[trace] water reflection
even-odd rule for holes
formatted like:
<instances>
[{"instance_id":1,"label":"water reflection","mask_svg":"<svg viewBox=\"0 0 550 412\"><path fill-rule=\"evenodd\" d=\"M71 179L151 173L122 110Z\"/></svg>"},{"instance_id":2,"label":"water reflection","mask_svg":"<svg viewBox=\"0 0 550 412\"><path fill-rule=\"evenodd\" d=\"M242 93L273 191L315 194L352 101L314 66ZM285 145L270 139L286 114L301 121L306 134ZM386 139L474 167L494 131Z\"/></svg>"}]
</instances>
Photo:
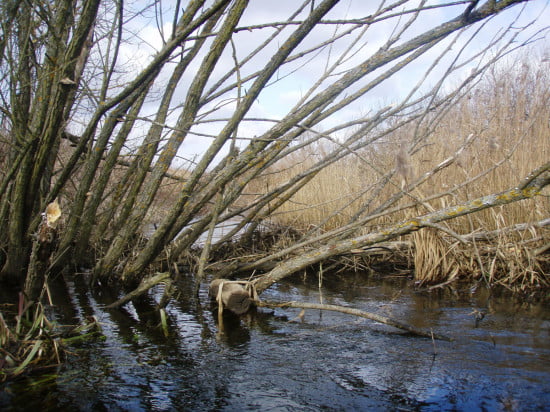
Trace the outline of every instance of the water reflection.
<instances>
[{"instance_id":1,"label":"water reflection","mask_svg":"<svg viewBox=\"0 0 550 412\"><path fill-rule=\"evenodd\" d=\"M352 274L345 276L325 276L320 290L318 278L299 276L268 290L262 298L283 301L296 300L344 305L393 317L417 327L453 336L457 341L445 342L413 337L391 327L333 312L307 311L303 322L288 322L299 314L299 309L260 310L243 317L224 315L222 332L216 314L207 309L206 286L197 298L184 280L179 286L179 297L167 306L170 335L166 338L160 329L155 307L162 290L120 310L105 311L103 306L117 299L108 289L90 292L83 277L52 287L56 315L66 323L76 323L86 316L94 315L101 321L106 338L70 348L74 355L54 374L37 375L2 388L0 403L1 410L27 410L35 407L41 410L292 410L544 410L550 403L550 312L544 306L519 304L505 297L492 295L483 289L458 291L449 289L430 293L416 292L407 287L407 278L375 280ZM476 327L473 310L482 310L487 314Z\"/></svg>"}]
</instances>

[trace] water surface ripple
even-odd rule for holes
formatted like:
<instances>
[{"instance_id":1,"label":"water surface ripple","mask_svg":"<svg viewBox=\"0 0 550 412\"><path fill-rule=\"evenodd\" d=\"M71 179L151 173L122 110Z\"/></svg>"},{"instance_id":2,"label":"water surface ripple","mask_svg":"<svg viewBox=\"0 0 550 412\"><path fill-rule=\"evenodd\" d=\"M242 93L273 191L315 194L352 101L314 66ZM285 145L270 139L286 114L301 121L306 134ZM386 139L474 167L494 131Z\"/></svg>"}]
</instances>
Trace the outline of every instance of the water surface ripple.
<instances>
[{"instance_id":1,"label":"water surface ripple","mask_svg":"<svg viewBox=\"0 0 550 412\"><path fill-rule=\"evenodd\" d=\"M303 322L288 322L299 314L299 309L266 310L241 318L226 317L222 334L212 313L198 306L190 291L184 292L167 307L171 331L166 338L158 326L154 295L121 311L106 311L101 308L116 298L105 292L92 294L77 280L68 283L66 290L59 291L58 302L66 295L73 299L55 307L60 319L71 318L73 322L92 314L100 318L105 338L72 347L68 362L54 373L37 374L5 386L0 393L0 407L4 410L17 410L148 411L237 411L250 410L273 411L341 411L362 410L489 411L506 410L533 411L550 410L550 310L542 305L518 304L514 299L492 296L483 289L462 291L450 290L430 294L416 292L404 286L405 280L372 280L352 274L324 279L322 288L318 289L318 279L300 277L278 285L265 292L262 298L283 301L296 300L344 305L393 317L416 327L452 336L456 341L447 342L415 337L385 325L339 313L307 311ZM476 327L475 311L483 311L485 316ZM200 298L203 305L206 299L204 286Z\"/></svg>"}]
</instances>

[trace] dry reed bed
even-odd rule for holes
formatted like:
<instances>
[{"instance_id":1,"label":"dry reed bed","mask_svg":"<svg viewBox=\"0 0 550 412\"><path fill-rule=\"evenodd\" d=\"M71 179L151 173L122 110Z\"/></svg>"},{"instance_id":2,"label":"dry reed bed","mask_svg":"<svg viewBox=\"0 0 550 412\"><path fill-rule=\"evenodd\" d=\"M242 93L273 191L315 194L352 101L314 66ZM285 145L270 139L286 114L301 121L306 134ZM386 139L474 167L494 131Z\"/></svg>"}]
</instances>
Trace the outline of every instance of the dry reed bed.
<instances>
[{"instance_id":1,"label":"dry reed bed","mask_svg":"<svg viewBox=\"0 0 550 412\"><path fill-rule=\"evenodd\" d=\"M458 103L444 113L429 113L421 122L398 129L367 149L350 155L322 171L278 210L272 217L276 222L306 232L314 228L325 231L345 225L364 204L369 203L369 212L403 189L409 193L393 206L397 211L370 221L362 230L368 232L392 222L396 222L517 185L521 178L550 158L550 78L544 64L517 64L499 69L495 68ZM550 216L548 195L534 199L487 210L447 222L443 228L421 230L404 239L410 241L416 281L421 284L432 285L452 281L459 278L482 279L490 285L498 284L518 292L533 292L550 289L550 256L543 250L550 241L549 226L509 232L502 230L523 223L538 222ZM274 186L305 170L330 149L330 144L318 144L303 149L278 163L263 177L256 180L249 191L258 192ZM411 190L407 190L410 184L456 153L468 136L471 140L451 164ZM465 243L461 237L466 234L501 230L489 239L475 238ZM381 175L393 171L393 177L380 193L376 191Z\"/></svg>"}]
</instances>

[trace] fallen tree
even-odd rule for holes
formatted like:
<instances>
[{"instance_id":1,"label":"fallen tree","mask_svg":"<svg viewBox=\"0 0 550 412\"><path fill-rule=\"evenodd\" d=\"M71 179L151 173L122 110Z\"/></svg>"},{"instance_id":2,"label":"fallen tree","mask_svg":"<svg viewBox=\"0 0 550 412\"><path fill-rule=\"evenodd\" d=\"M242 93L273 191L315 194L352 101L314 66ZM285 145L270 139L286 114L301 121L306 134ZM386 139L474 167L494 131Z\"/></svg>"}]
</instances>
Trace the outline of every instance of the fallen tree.
<instances>
[{"instance_id":1,"label":"fallen tree","mask_svg":"<svg viewBox=\"0 0 550 412\"><path fill-rule=\"evenodd\" d=\"M348 199L358 207L345 213L349 218L340 228L323 233L319 224L288 248L241 265L231 265L220 275L237 276L244 271L266 273L256 280L258 291L302 268L336 255L366 248L450 218L499 204L499 198L484 199L481 207L470 201L459 214L452 210L389 226L387 231L358 235L363 226L410 198L409 210L445 195L442 190L427 197L415 195L459 159L477 139L483 139L483 127L459 131L443 155L434 159L413 179L406 158L424 152L445 114L469 98L475 86L494 66L516 50L539 39L548 27L531 30L532 20L518 31L522 3L531 8L535 2L511 0L430 5L407 2L362 5L343 19L338 0L306 1L282 12L280 21L252 22L248 17L262 6L244 0L192 1L184 10L174 7L171 30L160 29L140 65L121 60L122 45L144 46L141 36L128 23L143 13L118 3L105 8L100 0L91 1L76 9L71 1L62 0L57 8L45 10L38 1L16 2L0 9L6 29L0 44L2 115L1 124L0 229L8 235L0 240L0 282L15 281L36 293L47 276L85 266L92 271L92 285L98 281L135 287L137 295L156 283L159 260L168 261L168 268L217 225L239 216L239 224L220 244L242 229L246 238L327 168L350 159L360 162L371 182ZM258 101L270 99L271 87L302 69L309 74L303 93L270 118L260 118ZM271 173L271 167L291 158L306 147L315 152L312 162L299 172L255 194L246 193L251 184ZM414 63L425 70L386 106L369 105L380 87L385 87ZM48 245L36 237L41 223L40 212L57 198L63 213L55 244ZM547 95L541 75L532 83L527 100L538 102L521 110L529 114L529 123L543 117L547 126ZM393 164L378 164L367 156L388 143ZM200 258L198 281L219 245L206 245ZM493 16L519 10L503 28L486 24ZM506 164L515 148L483 166L488 172ZM189 140L201 137L201 153L188 152ZM379 44L372 48L370 33L382 28ZM168 200L162 190L167 182L177 185ZM372 110L342 117L341 113L367 106ZM510 201L530 197L527 185L518 196L511 196ZM518 145L532 125L518 128ZM406 138L393 139L393 132L407 130ZM152 209L160 203L162 211L151 221ZM176 168L185 169L175 181L171 172ZM147 224L154 224L155 230L143 236ZM155 110L144 109L155 100ZM243 126L262 125L257 131Z\"/></svg>"},{"instance_id":2,"label":"fallen tree","mask_svg":"<svg viewBox=\"0 0 550 412\"><path fill-rule=\"evenodd\" d=\"M12 282L25 288L30 298L40 298L45 280L61 273L70 275L82 267L92 272L90 288L102 283L136 288L109 307L120 307L164 282L166 292L159 305L162 314L174 286L169 268L218 225L239 215L240 223L220 244L242 229L247 238L317 176L339 162L358 160L371 180L358 193L342 196L359 207L345 215L349 218L339 229L323 233L319 224L291 246L243 264L228 265L227 276L240 276L243 270L263 273L255 282L259 292L299 269L337 255L367 248L456 216L534 196L546 183L547 170L519 190L458 207L387 227L387 231L358 235L363 226L409 199L408 211L439 197L458 193L442 187L429 196L414 196L457 160L475 139L487 139L486 125L453 130L447 152L432 159L415 181L406 158L426 151L446 112L460 105L494 66L522 47L544 38L549 28L522 16L537 15L537 2L520 0L420 3L411 1L350 3L348 12L339 0L304 1L263 13L265 5L245 0L190 0L182 10L178 3L164 8L150 2L122 2L58 0L53 8L48 1L1 1L0 87L0 234L0 284ZM543 67L532 82L519 83L521 91L505 85L515 101L497 106L514 138L501 143L511 148L485 164L479 174L514 169L507 161L521 140L532 151L531 130L537 118L548 124L548 90ZM306 147L314 151L314 161L298 173L253 194L246 192L251 184L271 173L271 167L287 160ZM40 213L56 200L63 214L57 227L45 225ZM207 244L199 260L197 285L217 249ZM404 87L382 107L374 103L382 88L392 88L399 82ZM390 161L383 165L367 157L385 145L390 148ZM496 113L473 111L490 124ZM160 23L156 29L147 24L151 11ZM482 98L489 93L479 93L479 108L490 108ZM408 134L402 139L392 135L401 129ZM523 119L513 127L509 122L519 115ZM549 249L543 245L536 251L542 255ZM144 235L149 224L156 230Z\"/></svg>"},{"instance_id":3,"label":"fallen tree","mask_svg":"<svg viewBox=\"0 0 550 412\"><path fill-rule=\"evenodd\" d=\"M534 170L517 186L496 194L492 194L471 200L464 203L433 212L422 216L395 224L376 232L331 242L330 238L321 246L302 251L283 261L267 274L261 276L253 281L259 294L273 284L294 273L315 263L321 262L330 257L348 252L354 249L375 245L419 230L426 227L437 228L437 223L477 212L485 209L535 197L541 194L543 189L550 183L550 161Z\"/></svg>"},{"instance_id":4,"label":"fallen tree","mask_svg":"<svg viewBox=\"0 0 550 412\"><path fill-rule=\"evenodd\" d=\"M541 37L541 30L529 31L530 24L517 31L513 25L495 28L489 36L482 32L491 17L534 2L511 0L432 5L407 2L362 5L343 19L338 0L305 1L260 24L248 17L262 6L243 0L193 1L183 10L174 6L171 28L159 28L139 64L127 64L121 47L143 47L142 38L129 23L143 14L118 2L103 8L100 0L90 1L75 9L72 1L64 0L55 9L44 9L39 2L11 2L0 10L6 29L0 44L2 115L1 145L3 173L0 177L0 227L7 236L0 241L0 279L24 283L25 276L34 276L33 236L40 225L39 213L57 197L64 212L63 230L47 271L56 273L93 260L93 280L112 281L135 285L150 274L159 256L168 249L175 260L210 228L239 214L251 228L272 214L323 169L380 141L397 129L426 121L426 127L417 127L404 152L414 154L440 118L429 114L455 106L490 67L509 53ZM270 165L322 140L333 145L308 169L246 203L237 204L249 182L266 172ZM352 117L340 117L344 111L365 107L366 99L415 62L426 69L392 104ZM300 69L308 72L303 94L295 98L275 117L258 119L258 100L270 100L268 88ZM156 222L156 230L142 242L138 242L161 187L176 166L187 172ZM396 185L392 178L399 170L377 171L373 195ZM187 142L200 135L202 153L187 152ZM408 186L378 208L389 207L415 187ZM466 66L469 72L460 84L449 85ZM382 36L374 47L369 35L382 26ZM154 111L144 109L153 101L159 102ZM258 133L243 125L262 125ZM372 206L370 200L361 205L363 211Z\"/></svg>"},{"instance_id":5,"label":"fallen tree","mask_svg":"<svg viewBox=\"0 0 550 412\"><path fill-rule=\"evenodd\" d=\"M317 247L312 247L297 251L295 246L291 247L293 255L278 263L267 273L260 275L250 282L244 280L235 282L223 279L215 279L210 286L210 295L213 299L218 297L219 287L225 285L220 296L224 304L239 314L246 313L253 301L251 293L242 288L241 284L252 284L255 293L260 294L272 285L304 268L338 255L360 252L364 248L382 244L397 237L409 234L425 228L439 228L438 223L481 211L488 208L504 205L523 200L530 199L542 194L543 189L550 184L550 161L534 170L515 187L495 194L488 195L389 226L376 232L331 242L331 238L324 234L325 242ZM148 291L149 288L168 278L169 273L163 273L143 280L137 289L110 305L111 308L117 307ZM282 253L278 252L271 256L264 257L261 261L262 266L267 261L278 259ZM546 227L547 219L533 224ZM338 230L332 233L335 239L342 233ZM228 266L238 271L238 264ZM519 226L519 230L523 228L527 226ZM254 265L249 263L248 268Z\"/></svg>"}]
</instances>

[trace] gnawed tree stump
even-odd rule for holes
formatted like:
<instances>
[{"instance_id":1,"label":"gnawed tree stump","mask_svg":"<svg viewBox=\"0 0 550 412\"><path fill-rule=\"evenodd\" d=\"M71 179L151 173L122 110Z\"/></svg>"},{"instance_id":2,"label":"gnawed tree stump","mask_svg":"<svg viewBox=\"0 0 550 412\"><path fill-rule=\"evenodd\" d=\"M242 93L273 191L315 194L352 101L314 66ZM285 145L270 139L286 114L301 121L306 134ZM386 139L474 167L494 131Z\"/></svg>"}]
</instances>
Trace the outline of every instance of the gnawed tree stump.
<instances>
[{"instance_id":1,"label":"gnawed tree stump","mask_svg":"<svg viewBox=\"0 0 550 412\"><path fill-rule=\"evenodd\" d=\"M51 256L57 244L58 229L57 225L61 216L61 210L57 201L55 199L52 203L48 204L44 213L42 213L42 220L40 224L34 240L24 288L25 294L30 301L39 301L50 263Z\"/></svg>"},{"instance_id":2,"label":"gnawed tree stump","mask_svg":"<svg viewBox=\"0 0 550 412\"><path fill-rule=\"evenodd\" d=\"M226 279L216 279L211 282L209 289L209 296L212 301L216 301L221 309L227 309L236 314L241 315L245 313L254 305L255 297L255 292L250 289L246 290L245 285L250 282L231 281Z\"/></svg>"}]
</instances>

